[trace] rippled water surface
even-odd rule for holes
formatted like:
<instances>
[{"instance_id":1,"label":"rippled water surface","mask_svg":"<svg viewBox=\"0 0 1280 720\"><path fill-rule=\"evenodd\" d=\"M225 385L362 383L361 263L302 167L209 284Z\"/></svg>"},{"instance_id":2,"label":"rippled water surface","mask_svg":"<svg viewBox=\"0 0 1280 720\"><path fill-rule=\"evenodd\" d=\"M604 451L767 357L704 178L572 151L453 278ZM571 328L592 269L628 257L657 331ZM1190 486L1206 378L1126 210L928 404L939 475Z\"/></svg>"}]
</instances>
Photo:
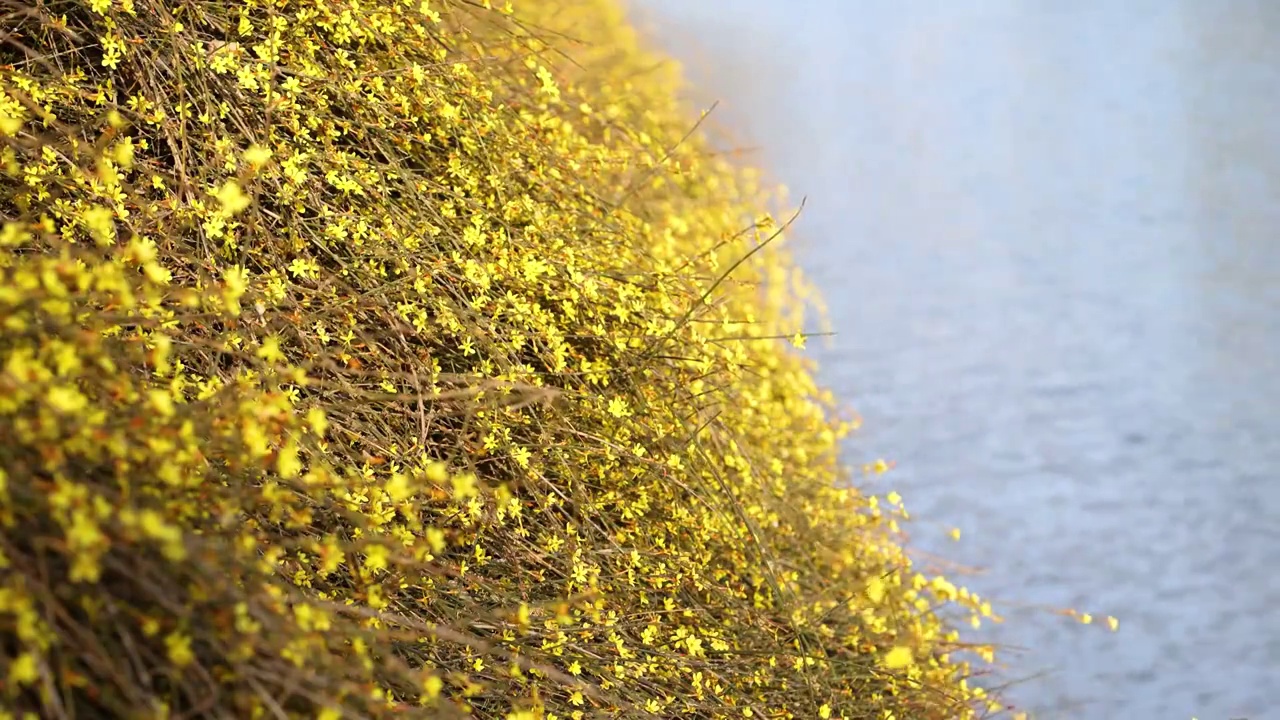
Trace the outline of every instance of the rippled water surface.
<instances>
[{"instance_id":1,"label":"rippled water surface","mask_svg":"<svg viewBox=\"0 0 1280 720\"><path fill-rule=\"evenodd\" d=\"M839 336L821 352L825 379L862 414L865 430L849 443L852 461L890 456L899 466L882 482L902 490L919 522L918 544L987 570L968 585L1003 600L1077 607L1122 618L1118 635L1028 610L1011 609L995 638L1029 649L1017 662L1018 673L1048 672L1015 689L1013 699L1047 718L1280 718L1280 221L1280 4L1263 0L892 1L840 0L644 0L641 11L699 84L702 98L724 100L718 116L765 147L758 159L808 203L798 234L803 260L825 293ZM966 533L958 546L943 539L952 524Z\"/></svg>"}]
</instances>

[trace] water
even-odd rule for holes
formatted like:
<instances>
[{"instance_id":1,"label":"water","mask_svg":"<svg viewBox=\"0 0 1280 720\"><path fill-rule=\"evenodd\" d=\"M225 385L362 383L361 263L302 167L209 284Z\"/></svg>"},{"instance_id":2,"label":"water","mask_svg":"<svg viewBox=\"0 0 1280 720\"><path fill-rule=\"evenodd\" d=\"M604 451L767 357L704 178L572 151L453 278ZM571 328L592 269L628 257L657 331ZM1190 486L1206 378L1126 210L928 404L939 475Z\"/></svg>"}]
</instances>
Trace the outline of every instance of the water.
<instances>
[{"instance_id":1,"label":"water","mask_svg":"<svg viewBox=\"0 0 1280 720\"><path fill-rule=\"evenodd\" d=\"M755 159L810 203L797 229L802 261L825 292L839 336L821 353L824 380L861 412L865 429L848 446L855 463L885 455L899 463L879 487L900 489L917 517L916 543L987 571L966 584L1005 601L1075 607L1122 618L1118 634L1026 608L1010 610L995 639L1029 649L1016 660L1015 675L1048 672L1013 689L1014 701L1046 718L1280 718L1280 220L1280 5L1266 0L891 1L845 0L643 0L663 44L684 60L704 99L724 100L718 116L766 148ZM965 530L959 545L944 539L953 524Z\"/></svg>"}]
</instances>

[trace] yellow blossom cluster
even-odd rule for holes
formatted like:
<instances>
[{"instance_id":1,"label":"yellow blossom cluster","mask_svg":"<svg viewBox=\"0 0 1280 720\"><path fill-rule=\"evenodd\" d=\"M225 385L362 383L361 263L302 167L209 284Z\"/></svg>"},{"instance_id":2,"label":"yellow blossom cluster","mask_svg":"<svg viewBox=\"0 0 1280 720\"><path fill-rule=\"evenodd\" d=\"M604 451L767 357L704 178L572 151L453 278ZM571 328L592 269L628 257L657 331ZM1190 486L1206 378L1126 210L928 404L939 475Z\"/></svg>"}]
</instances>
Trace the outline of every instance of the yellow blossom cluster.
<instances>
[{"instance_id":1,"label":"yellow blossom cluster","mask_svg":"<svg viewBox=\"0 0 1280 720\"><path fill-rule=\"evenodd\" d=\"M783 248L783 226L762 213L774 197L755 174L713 154L676 99L676 72L642 49L612 0L246 0L73 0L10 5L0 52L0 701L1 717L457 717L563 720L601 717L934 719L976 717L1000 707L981 690L943 606L991 618L990 604L947 581L917 573L899 545L900 504L859 492L836 456L845 423L802 355L807 289Z\"/></svg>"}]
</instances>

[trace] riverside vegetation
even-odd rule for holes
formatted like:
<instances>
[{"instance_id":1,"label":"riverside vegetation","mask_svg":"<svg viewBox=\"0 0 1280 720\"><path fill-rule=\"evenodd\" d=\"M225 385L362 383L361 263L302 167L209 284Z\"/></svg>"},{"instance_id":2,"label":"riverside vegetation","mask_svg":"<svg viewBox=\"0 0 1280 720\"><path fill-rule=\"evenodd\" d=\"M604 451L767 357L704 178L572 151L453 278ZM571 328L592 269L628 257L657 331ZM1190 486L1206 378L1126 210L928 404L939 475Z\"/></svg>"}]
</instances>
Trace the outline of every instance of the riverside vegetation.
<instances>
[{"instance_id":1,"label":"riverside vegetation","mask_svg":"<svg viewBox=\"0 0 1280 720\"><path fill-rule=\"evenodd\" d=\"M445 718L972 718L1001 708L973 682L992 660L990 648L963 645L954 626L993 616L989 604L942 578L918 573L900 547L900 501L859 491L836 455L848 430L801 353L808 289L784 250L782 226L761 210L776 199L756 174L715 155L676 99L677 74L642 48L612 0L491 5L487 0L11 0L0 6L0 689L4 717Z\"/></svg>"}]
</instances>

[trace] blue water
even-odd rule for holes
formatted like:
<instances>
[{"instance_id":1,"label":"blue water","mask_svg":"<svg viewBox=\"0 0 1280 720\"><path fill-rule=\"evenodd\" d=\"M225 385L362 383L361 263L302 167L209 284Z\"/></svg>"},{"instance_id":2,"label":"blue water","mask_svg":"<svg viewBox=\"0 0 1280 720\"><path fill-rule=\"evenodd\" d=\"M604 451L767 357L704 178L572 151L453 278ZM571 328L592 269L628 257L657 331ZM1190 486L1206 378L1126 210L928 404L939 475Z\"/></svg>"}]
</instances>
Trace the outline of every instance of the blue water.
<instances>
[{"instance_id":1,"label":"blue water","mask_svg":"<svg viewBox=\"0 0 1280 720\"><path fill-rule=\"evenodd\" d=\"M862 415L865 427L847 446L851 462L887 457L898 463L875 487L902 491L915 517L914 543L985 571L965 584L1002 602L1008 621L989 636L1026 651L1009 655L1011 677L1035 676L1011 690L1013 701L1045 718L1280 718L1280 141L1280 3L1238 0L925 1L921 0L641 0L638 12L660 43L684 60L697 102L723 101L715 117L759 152L752 158L809 203L794 236L802 261L825 294L838 337L818 351L825 381ZM1026 605L1067 606L1121 617L1120 633L1084 626ZM963 528L961 543L944 538L950 526Z\"/></svg>"}]
</instances>

